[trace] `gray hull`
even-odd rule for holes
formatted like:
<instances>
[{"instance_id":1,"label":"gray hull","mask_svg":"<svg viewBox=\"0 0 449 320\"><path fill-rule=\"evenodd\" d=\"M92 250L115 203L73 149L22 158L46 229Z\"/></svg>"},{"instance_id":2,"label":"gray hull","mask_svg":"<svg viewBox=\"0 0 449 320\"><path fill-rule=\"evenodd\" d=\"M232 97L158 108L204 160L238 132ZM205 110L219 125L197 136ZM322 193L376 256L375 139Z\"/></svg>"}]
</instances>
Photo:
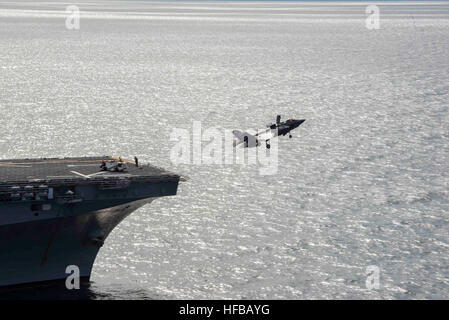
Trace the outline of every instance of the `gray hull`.
<instances>
[{"instance_id":1,"label":"gray hull","mask_svg":"<svg viewBox=\"0 0 449 320\"><path fill-rule=\"evenodd\" d=\"M0 203L0 286L8 286L58 280L63 280L67 279L66 268L70 265L75 265L79 268L81 277L89 279L94 262L98 252L109 234L123 219L135 210L161 196L176 194L178 182L158 182L134 183L121 190L104 190L92 185L76 186L76 194L80 196L67 202L67 199L47 201L45 206L46 210L37 210L32 202L23 201L12 203Z\"/></svg>"}]
</instances>

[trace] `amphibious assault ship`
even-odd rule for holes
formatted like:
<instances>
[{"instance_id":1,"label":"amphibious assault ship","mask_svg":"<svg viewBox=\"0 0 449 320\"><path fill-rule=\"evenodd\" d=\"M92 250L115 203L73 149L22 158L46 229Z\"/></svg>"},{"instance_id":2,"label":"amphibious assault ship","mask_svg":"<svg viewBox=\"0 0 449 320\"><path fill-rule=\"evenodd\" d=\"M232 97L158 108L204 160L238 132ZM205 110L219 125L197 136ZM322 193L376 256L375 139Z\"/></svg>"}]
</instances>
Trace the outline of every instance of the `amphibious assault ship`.
<instances>
[{"instance_id":1,"label":"amphibious assault ship","mask_svg":"<svg viewBox=\"0 0 449 320\"><path fill-rule=\"evenodd\" d=\"M139 165L136 157L134 162L108 156L83 158L0 160L0 287L64 280L68 277L66 270L68 266L78 266L82 282L89 281L93 264L97 254L110 232L128 215L140 207L160 197L176 194L180 176L151 165Z\"/></svg>"}]
</instances>

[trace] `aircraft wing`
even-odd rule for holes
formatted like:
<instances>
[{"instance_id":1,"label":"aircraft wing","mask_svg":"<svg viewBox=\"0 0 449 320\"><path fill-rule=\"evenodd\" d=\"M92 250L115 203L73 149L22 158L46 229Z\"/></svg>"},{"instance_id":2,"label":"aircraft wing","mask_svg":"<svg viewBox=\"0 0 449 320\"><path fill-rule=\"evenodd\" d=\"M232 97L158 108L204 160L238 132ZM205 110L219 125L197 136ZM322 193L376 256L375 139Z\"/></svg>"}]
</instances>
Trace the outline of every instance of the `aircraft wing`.
<instances>
[{"instance_id":1,"label":"aircraft wing","mask_svg":"<svg viewBox=\"0 0 449 320\"><path fill-rule=\"evenodd\" d=\"M252 145L254 140L254 143L257 139L256 135L247 132L243 132L238 130L233 130L232 132L234 135L238 140L233 142L234 147L241 144L245 142L245 138L246 136L247 145L249 141L249 144Z\"/></svg>"},{"instance_id":2,"label":"aircraft wing","mask_svg":"<svg viewBox=\"0 0 449 320\"><path fill-rule=\"evenodd\" d=\"M244 137L253 138L255 139L255 135L251 134L247 132L243 132L238 130L233 130L232 132L237 139L241 142L245 141L244 140Z\"/></svg>"},{"instance_id":3,"label":"aircraft wing","mask_svg":"<svg viewBox=\"0 0 449 320\"><path fill-rule=\"evenodd\" d=\"M256 134L257 139L263 141L272 139L275 135L274 130L268 129L261 131L260 132Z\"/></svg>"},{"instance_id":4,"label":"aircraft wing","mask_svg":"<svg viewBox=\"0 0 449 320\"><path fill-rule=\"evenodd\" d=\"M233 133L235 137L239 140L233 142L234 147L241 144L246 142L245 148L246 147L251 147L258 146L260 142L260 141L264 141L269 140L276 136L276 131L268 128L269 129L262 130L255 134L252 134L248 132L243 132L238 130L234 130Z\"/></svg>"}]
</instances>

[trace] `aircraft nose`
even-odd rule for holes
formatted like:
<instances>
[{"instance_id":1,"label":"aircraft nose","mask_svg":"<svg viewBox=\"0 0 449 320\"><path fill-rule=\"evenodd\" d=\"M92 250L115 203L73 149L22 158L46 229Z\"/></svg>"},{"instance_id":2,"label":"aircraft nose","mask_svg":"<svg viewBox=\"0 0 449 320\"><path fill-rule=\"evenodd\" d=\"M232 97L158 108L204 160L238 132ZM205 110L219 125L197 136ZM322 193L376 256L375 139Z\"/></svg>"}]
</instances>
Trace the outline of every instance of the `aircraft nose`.
<instances>
[{"instance_id":1,"label":"aircraft nose","mask_svg":"<svg viewBox=\"0 0 449 320\"><path fill-rule=\"evenodd\" d=\"M307 120L303 119L300 119L302 120L297 120L297 126L301 125L301 124Z\"/></svg>"}]
</instances>

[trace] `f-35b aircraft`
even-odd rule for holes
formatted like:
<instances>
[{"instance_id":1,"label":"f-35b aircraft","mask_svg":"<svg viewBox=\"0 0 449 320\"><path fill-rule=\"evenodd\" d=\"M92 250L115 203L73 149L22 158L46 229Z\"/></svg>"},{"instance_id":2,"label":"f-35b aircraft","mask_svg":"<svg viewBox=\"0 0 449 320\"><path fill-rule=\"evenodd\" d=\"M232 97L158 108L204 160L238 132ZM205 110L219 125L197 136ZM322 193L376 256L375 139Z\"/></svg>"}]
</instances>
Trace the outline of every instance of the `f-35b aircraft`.
<instances>
[{"instance_id":1,"label":"f-35b aircraft","mask_svg":"<svg viewBox=\"0 0 449 320\"><path fill-rule=\"evenodd\" d=\"M284 136L289 132L289 138L292 138L290 131L296 128L303 123L306 119L289 119L281 123L281 117L279 114L276 118L276 123L271 124L267 126L267 129L264 129L254 134L237 130L234 130L233 133L236 137L238 139L234 141L234 147L243 144L243 147L257 147L260 145L260 141L265 141L266 147L268 150L270 147L270 139L271 139L277 136Z\"/></svg>"}]
</instances>

